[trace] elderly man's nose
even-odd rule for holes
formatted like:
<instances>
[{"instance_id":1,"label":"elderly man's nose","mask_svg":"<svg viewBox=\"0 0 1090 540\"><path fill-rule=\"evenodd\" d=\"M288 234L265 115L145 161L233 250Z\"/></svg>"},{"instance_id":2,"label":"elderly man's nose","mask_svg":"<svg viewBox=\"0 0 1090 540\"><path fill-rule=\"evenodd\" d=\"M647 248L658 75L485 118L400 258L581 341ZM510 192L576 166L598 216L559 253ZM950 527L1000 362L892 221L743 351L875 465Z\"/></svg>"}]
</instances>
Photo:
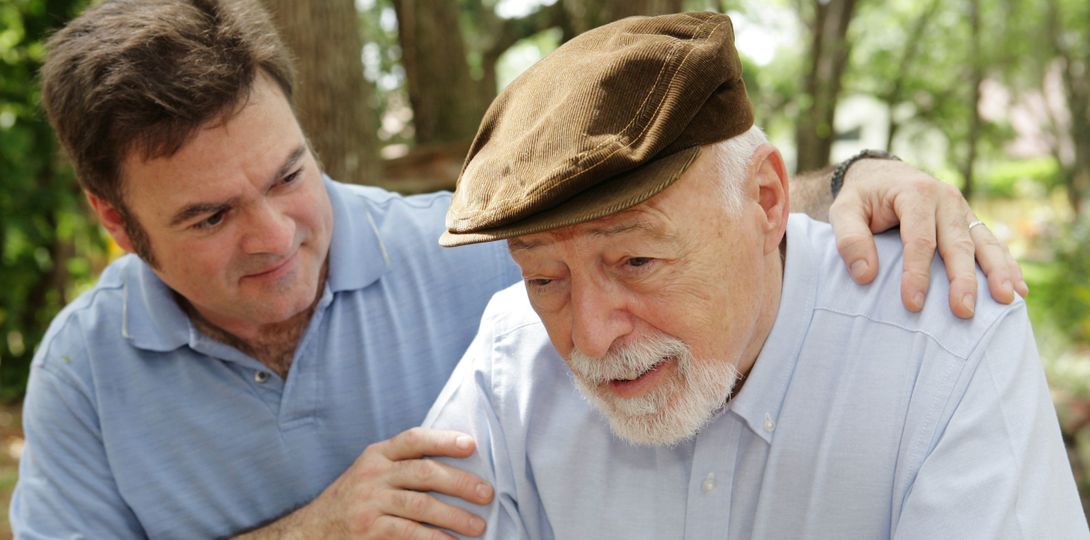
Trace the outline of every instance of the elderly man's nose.
<instances>
[{"instance_id":1,"label":"elderly man's nose","mask_svg":"<svg viewBox=\"0 0 1090 540\"><path fill-rule=\"evenodd\" d=\"M572 344L583 353L593 357L602 357L607 353L614 342L632 332L631 315L624 309L624 305L619 296L595 285L573 286L572 301Z\"/></svg>"}]
</instances>

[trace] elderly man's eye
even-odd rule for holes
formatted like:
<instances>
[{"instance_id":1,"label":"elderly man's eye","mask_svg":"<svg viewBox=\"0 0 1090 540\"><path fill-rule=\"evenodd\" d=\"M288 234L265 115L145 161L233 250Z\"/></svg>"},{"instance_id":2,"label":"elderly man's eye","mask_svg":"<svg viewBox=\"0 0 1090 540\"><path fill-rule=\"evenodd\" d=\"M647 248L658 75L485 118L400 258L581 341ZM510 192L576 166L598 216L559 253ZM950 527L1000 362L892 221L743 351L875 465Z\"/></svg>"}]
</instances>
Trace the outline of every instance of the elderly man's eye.
<instances>
[{"instance_id":1,"label":"elderly man's eye","mask_svg":"<svg viewBox=\"0 0 1090 540\"><path fill-rule=\"evenodd\" d=\"M632 257L626 261L629 266L638 267L643 266L647 264L653 260L649 257Z\"/></svg>"},{"instance_id":2,"label":"elderly man's eye","mask_svg":"<svg viewBox=\"0 0 1090 540\"><path fill-rule=\"evenodd\" d=\"M302 172L302 168L296 170L287 176L282 179L283 184L289 184L300 178Z\"/></svg>"},{"instance_id":3,"label":"elderly man's eye","mask_svg":"<svg viewBox=\"0 0 1090 540\"><path fill-rule=\"evenodd\" d=\"M528 286L535 287L543 287L549 285L552 281L551 279L539 278L533 279L527 279L526 282Z\"/></svg>"}]
</instances>

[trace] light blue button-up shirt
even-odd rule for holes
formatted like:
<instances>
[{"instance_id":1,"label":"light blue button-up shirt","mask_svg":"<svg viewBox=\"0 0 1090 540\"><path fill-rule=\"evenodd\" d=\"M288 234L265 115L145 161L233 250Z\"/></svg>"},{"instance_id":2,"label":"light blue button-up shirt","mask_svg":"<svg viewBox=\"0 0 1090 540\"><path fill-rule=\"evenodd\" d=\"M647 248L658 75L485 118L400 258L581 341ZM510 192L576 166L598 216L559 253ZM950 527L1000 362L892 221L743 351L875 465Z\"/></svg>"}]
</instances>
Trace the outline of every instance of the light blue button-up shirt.
<instances>
[{"instance_id":1,"label":"light blue button-up shirt","mask_svg":"<svg viewBox=\"0 0 1090 540\"><path fill-rule=\"evenodd\" d=\"M830 539L1090 539L1022 301L1006 306L981 298L973 320L954 319L946 305L948 286L940 260L933 265L931 291L922 314L908 312L900 305L900 242L894 235L878 238L882 270L872 286L857 286L843 269L829 225L791 216L782 300L774 326L740 393L698 436L675 447L635 447L615 438L596 409L578 393L519 284L497 295L486 310L479 334L429 414L425 425L466 431L478 437L479 453L462 465L495 482L497 496L486 511L490 539Z\"/></svg>"},{"instance_id":2,"label":"light blue button-up shirt","mask_svg":"<svg viewBox=\"0 0 1090 540\"><path fill-rule=\"evenodd\" d=\"M129 255L110 265L92 290L72 303L55 319L33 362L24 411L26 443L11 509L12 528L19 539L56 538L214 538L268 521L311 500L354 461L367 445L419 424L476 330L481 312L492 293L520 278L501 244L449 251L437 245L450 196L442 194L405 198L373 188L327 183L334 217L328 282L297 349L286 381L258 361L201 334L178 307L166 286L139 260Z\"/></svg>"}]
</instances>

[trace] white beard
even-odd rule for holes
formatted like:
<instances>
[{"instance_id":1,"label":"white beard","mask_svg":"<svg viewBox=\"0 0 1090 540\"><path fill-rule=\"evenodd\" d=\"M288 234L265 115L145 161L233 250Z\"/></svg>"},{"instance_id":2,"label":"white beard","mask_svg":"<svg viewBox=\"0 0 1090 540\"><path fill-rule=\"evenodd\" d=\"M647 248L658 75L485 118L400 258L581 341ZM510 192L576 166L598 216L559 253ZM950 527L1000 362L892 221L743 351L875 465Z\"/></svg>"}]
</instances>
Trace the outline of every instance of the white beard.
<instances>
[{"instance_id":1,"label":"white beard","mask_svg":"<svg viewBox=\"0 0 1090 540\"><path fill-rule=\"evenodd\" d=\"M726 404L741 374L730 361L700 360L694 359L688 346L680 340L664 334L659 334L609 351L604 358L592 358L573 348L569 362L577 388L605 414L615 435L634 444L669 446L677 444L696 435ZM676 358L675 373L642 396L627 398L617 396L607 388L609 381L620 379L631 380L646 372L664 359Z\"/></svg>"}]
</instances>

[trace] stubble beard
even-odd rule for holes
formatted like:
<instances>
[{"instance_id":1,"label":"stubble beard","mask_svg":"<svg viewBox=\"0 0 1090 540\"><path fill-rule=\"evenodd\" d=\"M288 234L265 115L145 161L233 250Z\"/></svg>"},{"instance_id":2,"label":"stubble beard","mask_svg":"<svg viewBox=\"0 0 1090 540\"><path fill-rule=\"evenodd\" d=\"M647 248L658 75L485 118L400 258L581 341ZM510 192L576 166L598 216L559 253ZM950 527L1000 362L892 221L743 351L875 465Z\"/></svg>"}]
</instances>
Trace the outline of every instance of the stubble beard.
<instances>
[{"instance_id":1,"label":"stubble beard","mask_svg":"<svg viewBox=\"0 0 1090 540\"><path fill-rule=\"evenodd\" d=\"M729 361L694 358L689 347L682 340L660 333L612 350L603 358L593 358L573 349L569 363L578 389L605 415L614 434L631 443L639 445L674 446L694 436L723 409L740 377L737 368ZM608 390L609 381L634 378L668 358L676 358L675 373L641 396L622 398Z\"/></svg>"}]
</instances>

